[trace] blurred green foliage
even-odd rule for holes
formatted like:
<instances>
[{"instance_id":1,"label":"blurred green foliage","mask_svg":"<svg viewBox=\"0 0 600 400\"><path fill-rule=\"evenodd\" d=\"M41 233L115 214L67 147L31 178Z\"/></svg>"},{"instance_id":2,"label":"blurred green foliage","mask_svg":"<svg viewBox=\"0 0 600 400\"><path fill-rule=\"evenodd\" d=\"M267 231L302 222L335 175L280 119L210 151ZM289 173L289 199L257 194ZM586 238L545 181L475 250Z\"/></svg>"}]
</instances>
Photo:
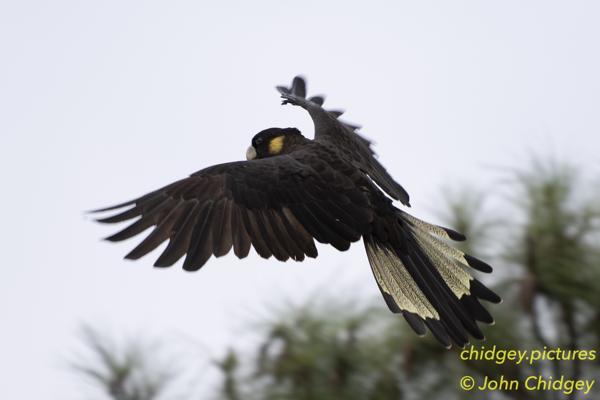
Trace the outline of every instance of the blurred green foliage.
<instances>
[{"instance_id":1,"label":"blurred green foliage","mask_svg":"<svg viewBox=\"0 0 600 400\"><path fill-rule=\"evenodd\" d=\"M165 372L159 372L151 367L153 363L149 359L149 352L138 343L132 342L120 348L89 326L85 326L81 331L81 337L87 354L79 356L77 361L73 362L71 366L74 370L103 391L110 398L117 400L153 400L158 399L161 393L171 380L170 374Z\"/></svg>"}]
</instances>

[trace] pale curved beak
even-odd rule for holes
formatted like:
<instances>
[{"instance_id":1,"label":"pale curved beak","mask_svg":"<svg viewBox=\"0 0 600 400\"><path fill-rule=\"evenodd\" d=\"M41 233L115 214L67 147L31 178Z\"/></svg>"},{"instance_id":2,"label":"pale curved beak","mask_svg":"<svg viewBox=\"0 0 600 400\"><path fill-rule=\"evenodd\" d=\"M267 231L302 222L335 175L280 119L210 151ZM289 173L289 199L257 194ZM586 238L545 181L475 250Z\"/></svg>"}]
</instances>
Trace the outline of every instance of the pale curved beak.
<instances>
[{"instance_id":1,"label":"pale curved beak","mask_svg":"<svg viewBox=\"0 0 600 400\"><path fill-rule=\"evenodd\" d=\"M257 155L256 150L253 146L249 146L246 152L246 158L247 160L251 160L255 159Z\"/></svg>"}]
</instances>

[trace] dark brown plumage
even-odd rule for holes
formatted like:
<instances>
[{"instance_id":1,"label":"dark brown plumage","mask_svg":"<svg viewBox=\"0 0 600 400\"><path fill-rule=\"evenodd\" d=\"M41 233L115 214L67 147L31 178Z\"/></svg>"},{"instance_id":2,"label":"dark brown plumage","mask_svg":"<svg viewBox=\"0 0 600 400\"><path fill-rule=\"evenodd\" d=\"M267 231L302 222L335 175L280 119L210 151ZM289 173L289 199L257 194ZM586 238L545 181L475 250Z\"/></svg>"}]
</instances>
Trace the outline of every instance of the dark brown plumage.
<instances>
[{"instance_id":1,"label":"dark brown plumage","mask_svg":"<svg viewBox=\"0 0 600 400\"><path fill-rule=\"evenodd\" d=\"M185 256L182 268L192 271L201 268L212 255L219 257L233 251L238 258L246 258L252 246L261 257L301 261L306 257L317 257L314 240L345 250L362 238L378 285L388 306L393 312L402 313L411 327L419 334L424 334L426 325L438 340L447 347L454 343L464 347L469 337L484 338L475 321L490 323L494 321L478 299L499 302L499 297L470 275L469 267L490 273L491 267L478 259L460 252L438 238L464 241L464 236L454 231L424 222L394 207L392 198L408 206L410 197L374 157L369 141L356 133L357 127L341 122L338 118L342 113L323 109L323 96L306 98L306 86L303 78L295 77L291 88L278 87L284 102L297 105L309 111L315 126L315 140L306 139L296 128L271 128L256 134L247 153L248 160L215 165L199 171L188 177L131 201L97 211L125 210L97 221L111 223L140 218L124 229L106 239L117 242L132 237L154 225L152 232L125 257L138 260L168 239L169 244L153 265L160 267L169 267Z\"/></svg>"}]
</instances>

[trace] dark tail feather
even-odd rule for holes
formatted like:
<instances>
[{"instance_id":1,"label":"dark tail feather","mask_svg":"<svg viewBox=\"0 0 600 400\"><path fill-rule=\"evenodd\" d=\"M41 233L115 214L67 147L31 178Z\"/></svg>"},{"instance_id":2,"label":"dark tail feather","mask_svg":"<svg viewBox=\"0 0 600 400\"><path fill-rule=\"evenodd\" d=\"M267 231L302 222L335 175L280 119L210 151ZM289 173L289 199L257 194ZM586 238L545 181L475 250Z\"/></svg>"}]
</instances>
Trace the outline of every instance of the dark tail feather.
<instances>
[{"instance_id":1,"label":"dark tail feather","mask_svg":"<svg viewBox=\"0 0 600 400\"><path fill-rule=\"evenodd\" d=\"M492 317L478 301L483 300L497 303L501 300L496 294L471 276L469 269L473 268L485 272L491 272L491 266L449 245L441 239L464 240L464 236L453 230L424 222L404 212L397 210L395 217L390 217L383 223L387 226L388 236L380 240L375 232L364 236L365 247L373 272L390 310L396 313L402 313L412 329L419 334L424 334L426 325L444 346L455 344L463 348L468 342L468 335L481 340L484 337L476 322L493 323Z\"/></svg>"}]
</instances>

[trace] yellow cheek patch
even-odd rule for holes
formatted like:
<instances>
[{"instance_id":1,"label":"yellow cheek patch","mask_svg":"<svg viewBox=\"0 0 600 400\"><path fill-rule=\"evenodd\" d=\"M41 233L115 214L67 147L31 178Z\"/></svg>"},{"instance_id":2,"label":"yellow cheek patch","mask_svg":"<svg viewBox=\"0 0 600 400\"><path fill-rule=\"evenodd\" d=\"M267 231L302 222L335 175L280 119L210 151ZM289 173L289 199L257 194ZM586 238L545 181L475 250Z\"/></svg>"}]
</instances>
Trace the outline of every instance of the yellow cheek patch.
<instances>
[{"instance_id":1,"label":"yellow cheek patch","mask_svg":"<svg viewBox=\"0 0 600 400\"><path fill-rule=\"evenodd\" d=\"M268 150L270 155L275 155L280 153L283 147L285 138L283 135L274 138L269 142L269 146Z\"/></svg>"}]
</instances>

